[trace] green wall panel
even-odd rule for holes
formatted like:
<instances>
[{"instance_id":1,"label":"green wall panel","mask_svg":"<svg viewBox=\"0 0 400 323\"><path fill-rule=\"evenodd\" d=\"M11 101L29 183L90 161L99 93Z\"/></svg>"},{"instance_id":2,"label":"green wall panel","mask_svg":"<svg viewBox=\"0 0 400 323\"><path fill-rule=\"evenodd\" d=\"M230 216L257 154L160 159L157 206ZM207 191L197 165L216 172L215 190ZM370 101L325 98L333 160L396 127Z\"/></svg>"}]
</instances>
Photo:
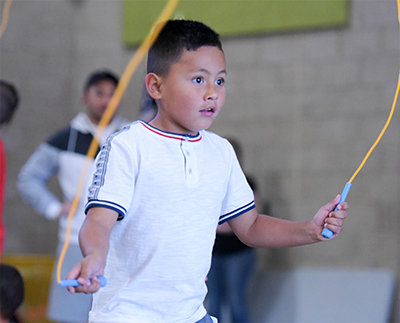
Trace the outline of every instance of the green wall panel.
<instances>
[{"instance_id":1,"label":"green wall panel","mask_svg":"<svg viewBox=\"0 0 400 323\"><path fill-rule=\"evenodd\" d=\"M172 18L181 18L202 21L218 32L222 37L251 35L263 33L281 32L320 28L336 27L346 25L349 18L349 0L212 0L180 0ZM123 40L126 46L135 46L141 43L167 2L166 0L123 0Z\"/></svg>"}]
</instances>

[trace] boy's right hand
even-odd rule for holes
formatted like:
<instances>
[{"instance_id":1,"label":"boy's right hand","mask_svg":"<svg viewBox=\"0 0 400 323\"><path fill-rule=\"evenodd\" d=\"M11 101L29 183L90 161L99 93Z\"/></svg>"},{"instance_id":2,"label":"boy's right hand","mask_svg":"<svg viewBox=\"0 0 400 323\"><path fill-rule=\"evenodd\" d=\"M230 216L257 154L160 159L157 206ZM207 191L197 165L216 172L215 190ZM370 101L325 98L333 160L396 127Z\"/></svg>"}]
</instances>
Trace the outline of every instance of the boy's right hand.
<instances>
[{"instance_id":1,"label":"boy's right hand","mask_svg":"<svg viewBox=\"0 0 400 323\"><path fill-rule=\"evenodd\" d=\"M71 286L67 287L68 291L72 294L76 293L83 293L88 294L97 292L100 288L100 281L97 276L100 276L104 274L104 266L102 266L100 261L96 260L95 256L88 256L86 257L72 269L65 279L72 280L76 279L82 286L73 287Z\"/></svg>"},{"instance_id":2,"label":"boy's right hand","mask_svg":"<svg viewBox=\"0 0 400 323\"><path fill-rule=\"evenodd\" d=\"M118 217L118 213L110 209L99 207L92 207L89 210L80 230L79 237L80 247L85 258L74 267L67 276L67 280L76 280L83 286L70 286L66 288L73 294L76 292L85 293L93 293L99 290L100 286L100 282L97 276L103 276L109 247L110 233Z\"/></svg>"}]
</instances>

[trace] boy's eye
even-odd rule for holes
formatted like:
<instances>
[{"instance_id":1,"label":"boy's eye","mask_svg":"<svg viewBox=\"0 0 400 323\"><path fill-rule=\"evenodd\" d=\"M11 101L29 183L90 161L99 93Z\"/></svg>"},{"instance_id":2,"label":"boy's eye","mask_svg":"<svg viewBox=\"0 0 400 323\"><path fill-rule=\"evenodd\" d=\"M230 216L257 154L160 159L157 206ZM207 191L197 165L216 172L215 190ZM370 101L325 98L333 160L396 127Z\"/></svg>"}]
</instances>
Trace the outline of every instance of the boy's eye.
<instances>
[{"instance_id":1,"label":"boy's eye","mask_svg":"<svg viewBox=\"0 0 400 323\"><path fill-rule=\"evenodd\" d=\"M195 77L193 80L195 83L200 84L204 81L203 80L201 77Z\"/></svg>"},{"instance_id":2,"label":"boy's eye","mask_svg":"<svg viewBox=\"0 0 400 323\"><path fill-rule=\"evenodd\" d=\"M223 78L221 78L217 80L216 83L216 84L221 86L222 85L226 82L225 81Z\"/></svg>"}]
</instances>

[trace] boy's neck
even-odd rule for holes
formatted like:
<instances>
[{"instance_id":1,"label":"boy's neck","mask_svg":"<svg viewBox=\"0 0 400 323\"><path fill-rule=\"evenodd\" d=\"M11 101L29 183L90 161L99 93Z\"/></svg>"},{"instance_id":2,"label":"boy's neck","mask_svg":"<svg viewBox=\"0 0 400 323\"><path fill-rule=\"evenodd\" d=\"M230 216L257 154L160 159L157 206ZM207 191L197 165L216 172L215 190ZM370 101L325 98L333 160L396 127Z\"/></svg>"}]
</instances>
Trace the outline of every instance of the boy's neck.
<instances>
[{"instance_id":1,"label":"boy's neck","mask_svg":"<svg viewBox=\"0 0 400 323\"><path fill-rule=\"evenodd\" d=\"M167 125L163 122L156 116L154 119L149 122L150 125L155 128L164 132L174 133L175 134L184 136L191 135L189 136L194 136L198 135L199 131L196 132L192 132L189 130L185 132L184 131L180 131L173 127L171 127Z\"/></svg>"}]
</instances>

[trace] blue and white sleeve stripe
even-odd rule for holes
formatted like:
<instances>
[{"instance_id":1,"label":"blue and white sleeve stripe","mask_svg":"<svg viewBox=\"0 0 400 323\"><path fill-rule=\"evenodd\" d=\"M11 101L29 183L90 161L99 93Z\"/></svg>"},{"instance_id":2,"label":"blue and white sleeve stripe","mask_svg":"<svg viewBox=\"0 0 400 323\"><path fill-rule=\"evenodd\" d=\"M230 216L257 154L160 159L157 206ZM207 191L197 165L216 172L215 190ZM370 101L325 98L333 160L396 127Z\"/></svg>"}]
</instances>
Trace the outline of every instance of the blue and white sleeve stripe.
<instances>
[{"instance_id":1,"label":"blue and white sleeve stripe","mask_svg":"<svg viewBox=\"0 0 400 323\"><path fill-rule=\"evenodd\" d=\"M107 208L117 212L118 214L118 219L116 220L122 220L125 216L127 212L126 209L119 205L108 201L98 200L89 200L85 208L85 214L87 214L88 210L93 207L98 207Z\"/></svg>"},{"instance_id":2,"label":"blue and white sleeve stripe","mask_svg":"<svg viewBox=\"0 0 400 323\"><path fill-rule=\"evenodd\" d=\"M130 127L126 127L119 131L115 133L108 138L106 142L103 146L101 150L96 159L96 170L93 176L93 181L89 188L88 200L85 209L85 215L91 207L102 207L110 209L116 211L119 215L117 220L121 220L126 216L127 210L119 204L99 198L100 192L105 183L105 177L107 172L107 168L109 160L111 148L111 143L115 136L122 132L126 131Z\"/></svg>"},{"instance_id":3,"label":"blue and white sleeve stripe","mask_svg":"<svg viewBox=\"0 0 400 323\"><path fill-rule=\"evenodd\" d=\"M107 142L103 147L98 156L96 159L96 170L93 177L93 181L91 186L89 187L89 191L88 200L95 199L97 198L100 189L104 184L104 180L106 172L110 149L111 149L110 141L107 141Z\"/></svg>"},{"instance_id":4,"label":"blue and white sleeve stripe","mask_svg":"<svg viewBox=\"0 0 400 323\"><path fill-rule=\"evenodd\" d=\"M255 208L255 204L254 199L253 201L235 210L220 216L219 221L219 225L220 225L240 215L249 211L254 208Z\"/></svg>"}]
</instances>

